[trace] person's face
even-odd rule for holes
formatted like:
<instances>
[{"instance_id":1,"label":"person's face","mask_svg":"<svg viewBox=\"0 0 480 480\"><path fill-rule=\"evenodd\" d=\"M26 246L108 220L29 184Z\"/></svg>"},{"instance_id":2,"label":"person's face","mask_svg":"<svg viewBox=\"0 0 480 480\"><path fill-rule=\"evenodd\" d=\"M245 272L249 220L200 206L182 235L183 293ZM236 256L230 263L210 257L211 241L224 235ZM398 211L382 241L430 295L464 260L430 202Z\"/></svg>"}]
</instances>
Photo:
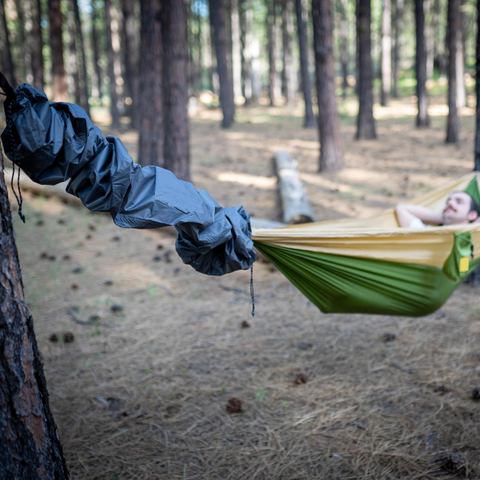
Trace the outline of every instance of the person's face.
<instances>
[{"instance_id":1,"label":"person's face","mask_svg":"<svg viewBox=\"0 0 480 480\"><path fill-rule=\"evenodd\" d=\"M443 224L446 225L461 224L468 223L475 220L478 216L477 211L470 211L471 207L471 200L469 195L464 192L455 192L448 198L443 214Z\"/></svg>"}]
</instances>

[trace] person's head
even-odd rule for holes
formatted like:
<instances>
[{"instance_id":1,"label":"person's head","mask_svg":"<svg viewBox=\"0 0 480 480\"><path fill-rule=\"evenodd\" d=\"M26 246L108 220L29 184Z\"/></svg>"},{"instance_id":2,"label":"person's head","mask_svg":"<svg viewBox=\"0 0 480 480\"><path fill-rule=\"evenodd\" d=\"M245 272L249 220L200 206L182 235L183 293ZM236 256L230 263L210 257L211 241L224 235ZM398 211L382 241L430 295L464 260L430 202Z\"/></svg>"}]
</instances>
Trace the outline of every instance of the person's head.
<instances>
[{"instance_id":1,"label":"person's head","mask_svg":"<svg viewBox=\"0 0 480 480\"><path fill-rule=\"evenodd\" d=\"M443 211L443 224L446 225L461 224L474 222L479 216L479 206L478 204L471 195L465 192L454 192L447 200L446 205Z\"/></svg>"}]
</instances>

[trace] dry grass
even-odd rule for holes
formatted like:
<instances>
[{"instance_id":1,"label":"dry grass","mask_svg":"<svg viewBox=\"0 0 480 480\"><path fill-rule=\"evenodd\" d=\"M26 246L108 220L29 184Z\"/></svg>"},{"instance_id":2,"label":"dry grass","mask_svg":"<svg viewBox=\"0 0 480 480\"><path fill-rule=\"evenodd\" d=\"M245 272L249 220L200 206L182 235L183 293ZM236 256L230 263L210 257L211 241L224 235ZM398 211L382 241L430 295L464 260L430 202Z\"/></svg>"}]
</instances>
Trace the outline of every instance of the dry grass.
<instances>
[{"instance_id":1,"label":"dry grass","mask_svg":"<svg viewBox=\"0 0 480 480\"><path fill-rule=\"evenodd\" d=\"M26 198L27 223L16 227L26 291L45 365L52 406L73 479L269 479L401 479L480 478L480 404L469 398L474 387L480 386L480 306L477 292L464 284L438 313L421 319L359 315L322 315L280 273L267 264L256 264L255 279L257 313L249 328L241 328L241 322L249 317L248 271L221 278L202 277L176 258L154 262L153 257L173 247L174 239L157 231L119 231L106 216L95 215L40 198ZM208 110L199 113L192 127L192 152L195 181L226 205L242 203L259 216L273 218L277 215L270 163L272 151L286 147L298 158L318 218L371 213L442 184L447 176L465 174L472 166L472 119L463 117L465 141L459 147L443 146L443 118L435 118L432 130L417 132L405 101L405 117L400 102L379 124L379 141L354 144L352 121L345 122L347 168L336 176L315 174L317 155L316 132L301 130L301 118L288 118L280 108L269 120L267 107L239 113L240 121L231 131L221 131ZM462 455L466 468L457 475L441 472L436 458L453 451ZM83 325L73 322L66 309L78 305L80 319L97 313L103 326ZM49 342L51 333L74 332L75 343ZM243 401L243 413L229 414L225 408L231 396ZM134 152L135 134L121 133L129 149ZM294 379L300 371L309 375L307 384L295 385ZM56 255L55 261L39 259L42 252ZM113 313L110 306L120 302L125 310ZM395 333L396 339L385 343L383 333ZM82 273L71 272L77 263L85 267ZM441 383L449 392L435 391ZM119 242L111 239L121 233Z\"/></svg>"}]
</instances>

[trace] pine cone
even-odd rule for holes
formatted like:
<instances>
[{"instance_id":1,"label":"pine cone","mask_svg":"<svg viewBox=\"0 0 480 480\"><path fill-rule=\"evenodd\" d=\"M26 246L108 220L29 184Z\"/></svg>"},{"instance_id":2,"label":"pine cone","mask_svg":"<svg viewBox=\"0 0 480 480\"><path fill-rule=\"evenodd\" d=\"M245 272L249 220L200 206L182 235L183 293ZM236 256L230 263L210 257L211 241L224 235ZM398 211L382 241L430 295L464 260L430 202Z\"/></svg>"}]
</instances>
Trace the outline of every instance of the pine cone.
<instances>
[{"instance_id":1,"label":"pine cone","mask_svg":"<svg viewBox=\"0 0 480 480\"><path fill-rule=\"evenodd\" d=\"M442 395L449 392L450 390L451 389L447 386L443 384L440 384L436 386L434 390L435 392L440 394Z\"/></svg>"},{"instance_id":2,"label":"pine cone","mask_svg":"<svg viewBox=\"0 0 480 480\"><path fill-rule=\"evenodd\" d=\"M250 323L248 321L244 320L241 323L241 328L244 329L248 328L250 327Z\"/></svg>"},{"instance_id":3,"label":"pine cone","mask_svg":"<svg viewBox=\"0 0 480 480\"><path fill-rule=\"evenodd\" d=\"M440 468L445 471L451 473L459 473L465 470L465 462L463 458L460 454L456 453L451 453L447 455L437 458L433 461L441 463Z\"/></svg>"},{"instance_id":4,"label":"pine cone","mask_svg":"<svg viewBox=\"0 0 480 480\"><path fill-rule=\"evenodd\" d=\"M294 383L299 385L302 384L306 384L308 381L308 375L305 373L298 373L295 378Z\"/></svg>"},{"instance_id":5,"label":"pine cone","mask_svg":"<svg viewBox=\"0 0 480 480\"><path fill-rule=\"evenodd\" d=\"M58 337L56 333L52 333L49 338L50 341L56 343L54 342L58 342Z\"/></svg>"},{"instance_id":6,"label":"pine cone","mask_svg":"<svg viewBox=\"0 0 480 480\"><path fill-rule=\"evenodd\" d=\"M65 332L63 336L64 340L65 343L69 343L74 342L74 336L72 332Z\"/></svg>"},{"instance_id":7,"label":"pine cone","mask_svg":"<svg viewBox=\"0 0 480 480\"><path fill-rule=\"evenodd\" d=\"M230 413L238 413L242 412L242 401L239 399L234 397L230 399L229 399L227 403L227 411Z\"/></svg>"}]
</instances>

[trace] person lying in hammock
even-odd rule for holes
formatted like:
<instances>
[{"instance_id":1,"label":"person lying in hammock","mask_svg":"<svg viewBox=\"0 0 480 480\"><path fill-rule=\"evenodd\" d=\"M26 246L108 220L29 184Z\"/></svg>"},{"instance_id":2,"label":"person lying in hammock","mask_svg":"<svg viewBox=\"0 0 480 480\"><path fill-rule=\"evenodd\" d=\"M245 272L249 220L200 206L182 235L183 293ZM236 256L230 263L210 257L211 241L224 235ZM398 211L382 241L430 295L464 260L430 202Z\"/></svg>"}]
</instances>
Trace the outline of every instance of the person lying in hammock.
<instances>
[{"instance_id":1,"label":"person lying in hammock","mask_svg":"<svg viewBox=\"0 0 480 480\"><path fill-rule=\"evenodd\" d=\"M450 225L471 223L480 221L480 212L479 205L471 195L465 192L454 192L447 200L443 212L439 213L427 208L417 205L407 205L399 204L396 208L396 214L400 227L413 228L425 228L426 226L424 222L436 225Z\"/></svg>"}]
</instances>

